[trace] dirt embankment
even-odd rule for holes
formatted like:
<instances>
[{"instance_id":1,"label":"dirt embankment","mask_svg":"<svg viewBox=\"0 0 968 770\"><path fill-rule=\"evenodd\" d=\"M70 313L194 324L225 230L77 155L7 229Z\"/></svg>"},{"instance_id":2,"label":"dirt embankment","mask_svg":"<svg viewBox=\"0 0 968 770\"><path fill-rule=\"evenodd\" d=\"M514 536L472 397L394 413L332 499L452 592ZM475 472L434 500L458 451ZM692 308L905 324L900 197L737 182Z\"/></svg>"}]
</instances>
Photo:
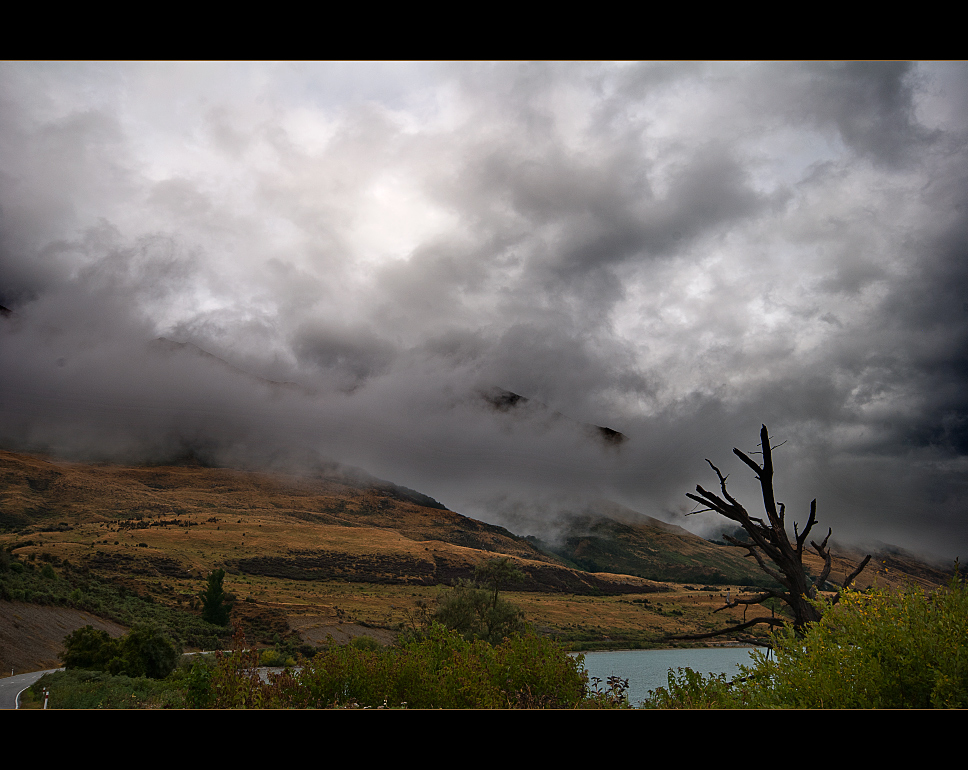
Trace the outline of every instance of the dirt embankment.
<instances>
[{"instance_id":1,"label":"dirt embankment","mask_svg":"<svg viewBox=\"0 0 968 770\"><path fill-rule=\"evenodd\" d=\"M78 628L89 625L105 631L115 638L127 632L124 627L79 610L13 602L0 601L0 676L9 676L11 669L17 674L61 666L59 655L63 648L63 641L66 636Z\"/></svg>"}]
</instances>

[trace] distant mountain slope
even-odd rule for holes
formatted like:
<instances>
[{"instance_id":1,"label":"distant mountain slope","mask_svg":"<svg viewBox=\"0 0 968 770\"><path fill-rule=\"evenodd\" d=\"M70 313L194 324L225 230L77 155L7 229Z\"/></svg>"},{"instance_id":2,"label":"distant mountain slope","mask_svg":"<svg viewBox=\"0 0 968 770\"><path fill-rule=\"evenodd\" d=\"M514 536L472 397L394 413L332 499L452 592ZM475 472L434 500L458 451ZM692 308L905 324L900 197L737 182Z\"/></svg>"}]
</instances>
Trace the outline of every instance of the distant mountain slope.
<instances>
[{"instance_id":1,"label":"distant mountain slope","mask_svg":"<svg viewBox=\"0 0 968 770\"><path fill-rule=\"evenodd\" d=\"M529 537L537 547L560 558L566 563L583 570L633 575L660 582L779 587L747 557L744 550L707 541L679 527L655 519L610 501L599 501L580 514L572 513L562 515L559 521L561 535L552 543ZM855 588L865 588L872 585L895 586L915 583L927 589L946 584L951 576L951 565L934 563L890 545L881 544L866 550L841 546L835 542L831 544L832 566L830 577L832 584L840 585L868 553L874 555L871 562L855 583ZM824 566L819 556L809 550L804 553L804 568L812 574L818 575Z\"/></svg>"},{"instance_id":2,"label":"distant mountain slope","mask_svg":"<svg viewBox=\"0 0 968 770\"><path fill-rule=\"evenodd\" d=\"M223 565L239 573L289 579L434 585L472 576L477 562L497 554L513 557L526 576L519 590L570 592L583 594L648 593L659 589L645 579L619 575L589 575L570 568L504 528L464 517L426 496L355 471L346 474L334 469L312 477L250 472L188 464L173 466L122 466L51 462L39 457L0 451L0 525L12 547L31 547L103 573L183 578Z\"/></svg>"},{"instance_id":3,"label":"distant mountain slope","mask_svg":"<svg viewBox=\"0 0 968 770\"><path fill-rule=\"evenodd\" d=\"M360 470L329 464L313 476L274 474L204 466L188 458L177 465L152 466L88 465L80 463L58 463L30 455L0 451L0 528L8 530L43 523L68 522L81 516L108 519L155 516L210 516L214 510L221 513L268 511L275 515L300 520L354 527L367 526L397 529L416 539L449 541L465 547L519 553L524 557L548 560L523 539L502 528L463 517L422 493L376 478Z\"/></svg>"},{"instance_id":4,"label":"distant mountain slope","mask_svg":"<svg viewBox=\"0 0 968 770\"><path fill-rule=\"evenodd\" d=\"M433 585L471 577L477 563L496 554L514 558L527 578L513 590L598 594L645 593L658 590L657 582L764 586L766 578L738 549L711 543L687 531L611 502L600 502L581 511L561 514L555 542L519 536L504 528L462 516L425 495L332 463L309 476L206 467L188 457L181 465L127 466L52 462L36 456L0 451L0 545L47 553L106 574L189 579L218 566L248 574L290 579ZM944 582L944 573L894 549L878 558L865 575L888 583L914 578L926 585ZM850 571L857 555L835 550L834 581ZM807 557L805 565L815 571L821 568Z\"/></svg>"},{"instance_id":5,"label":"distant mountain slope","mask_svg":"<svg viewBox=\"0 0 968 770\"><path fill-rule=\"evenodd\" d=\"M766 585L769 579L734 549L712 543L680 527L663 522L612 502L602 501L590 506L581 513L564 513L559 520L560 536L552 543L531 539L537 546L586 571L629 574L664 582L757 585Z\"/></svg>"}]
</instances>

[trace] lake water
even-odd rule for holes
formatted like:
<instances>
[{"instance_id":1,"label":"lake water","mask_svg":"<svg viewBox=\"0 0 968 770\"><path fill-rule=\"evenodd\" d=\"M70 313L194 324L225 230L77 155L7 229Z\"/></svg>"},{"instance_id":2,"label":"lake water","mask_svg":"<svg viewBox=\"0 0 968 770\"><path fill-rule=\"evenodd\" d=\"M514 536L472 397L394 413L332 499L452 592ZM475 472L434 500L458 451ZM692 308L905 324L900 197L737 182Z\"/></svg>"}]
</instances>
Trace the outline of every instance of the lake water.
<instances>
[{"instance_id":1,"label":"lake water","mask_svg":"<svg viewBox=\"0 0 968 770\"><path fill-rule=\"evenodd\" d=\"M583 653L585 657L585 668L590 678L597 677L601 679L600 687L604 689L608 677L614 675L629 680L628 697L632 705L639 705L647 696L650 690L667 686L669 669L688 668L703 674L724 673L729 676L739 674L739 665L750 665L752 661L750 654L754 648L732 647L718 648L592 652Z\"/></svg>"}]
</instances>

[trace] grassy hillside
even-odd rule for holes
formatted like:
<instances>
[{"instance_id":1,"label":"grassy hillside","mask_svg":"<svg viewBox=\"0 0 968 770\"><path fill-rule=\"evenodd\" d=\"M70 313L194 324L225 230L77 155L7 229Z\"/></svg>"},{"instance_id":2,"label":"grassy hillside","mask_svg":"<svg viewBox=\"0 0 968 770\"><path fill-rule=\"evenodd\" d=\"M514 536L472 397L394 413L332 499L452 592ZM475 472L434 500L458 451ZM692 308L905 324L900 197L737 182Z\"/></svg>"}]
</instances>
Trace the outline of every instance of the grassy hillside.
<instances>
[{"instance_id":1,"label":"grassy hillside","mask_svg":"<svg viewBox=\"0 0 968 770\"><path fill-rule=\"evenodd\" d=\"M638 513L617 504L602 501L581 514L569 514L562 518L562 533L556 543L531 542L580 569L595 572L609 572L633 575L656 581L680 583L691 582L720 585L771 585L770 579L734 549L711 543L681 528Z\"/></svg>"},{"instance_id":2,"label":"grassy hillside","mask_svg":"<svg viewBox=\"0 0 968 770\"><path fill-rule=\"evenodd\" d=\"M233 620L242 623L253 642L268 643L288 639L316 644L364 633L385 641L415 622L422 609L458 578L470 578L481 559L509 555L526 577L508 593L538 628L578 645L663 645L667 634L709 631L727 624L730 612L713 613L729 586L734 594L761 581L761 576L732 550L611 504L570 520L563 541L551 547L448 510L426 495L335 467L308 477L205 467L191 461L181 465L134 467L53 462L41 457L0 451L0 547L8 553L0 577L0 598L17 607L27 604L85 610L127 626L144 619L167 626L186 644L203 645L219 630L201 623L198 596L211 569L222 567L227 573L225 588L236 596ZM899 579L899 555L890 566L879 564L884 579Z\"/></svg>"},{"instance_id":3,"label":"grassy hillside","mask_svg":"<svg viewBox=\"0 0 968 770\"><path fill-rule=\"evenodd\" d=\"M527 541L502 528L464 517L417 493L378 480L335 472L314 477L276 475L196 466L131 467L53 463L33 456L0 453L0 523L7 531L5 541L19 549L45 549L99 573L195 580L217 566L242 574L294 580L343 580L353 582L432 586L471 576L478 561L496 553L516 558L527 578L517 589L587 593L620 593L629 589L650 591L648 581L589 575L568 568ZM413 500L429 501L432 508Z\"/></svg>"}]
</instances>

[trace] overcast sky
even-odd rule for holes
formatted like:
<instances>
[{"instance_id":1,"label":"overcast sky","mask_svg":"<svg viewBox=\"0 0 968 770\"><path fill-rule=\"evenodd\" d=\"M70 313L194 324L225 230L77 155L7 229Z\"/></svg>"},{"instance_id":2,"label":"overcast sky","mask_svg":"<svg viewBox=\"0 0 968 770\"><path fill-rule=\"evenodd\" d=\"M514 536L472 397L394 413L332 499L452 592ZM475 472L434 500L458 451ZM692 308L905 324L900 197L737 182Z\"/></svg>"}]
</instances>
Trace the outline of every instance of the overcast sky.
<instances>
[{"instance_id":1,"label":"overcast sky","mask_svg":"<svg viewBox=\"0 0 968 770\"><path fill-rule=\"evenodd\" d=\"M0 63L0 304L14 312L0 321L0 446L68 457L125 460L163 459L189 447L225 462L297 467L315 457L342 461L437 498L453 510L527 533L549 534L556 516L602 497L709 535L724 529L711 513L694 516L686 492L717 482L704 457L731 474L729 487L758 511L750 474L730 450L755 451L761 422L775 437L778 497L801 522L815 496L821 525L843 541L881 541L950 558L968 556L968 69L965 63L325 64L15 63ZM495 410L480 394L498 387L530 399L507 411ZM629 437L620 447L601 442L584 424L607 426ZM158 337L191 344L230 363L154 342Z\"/></svg>"}]
</instances>

